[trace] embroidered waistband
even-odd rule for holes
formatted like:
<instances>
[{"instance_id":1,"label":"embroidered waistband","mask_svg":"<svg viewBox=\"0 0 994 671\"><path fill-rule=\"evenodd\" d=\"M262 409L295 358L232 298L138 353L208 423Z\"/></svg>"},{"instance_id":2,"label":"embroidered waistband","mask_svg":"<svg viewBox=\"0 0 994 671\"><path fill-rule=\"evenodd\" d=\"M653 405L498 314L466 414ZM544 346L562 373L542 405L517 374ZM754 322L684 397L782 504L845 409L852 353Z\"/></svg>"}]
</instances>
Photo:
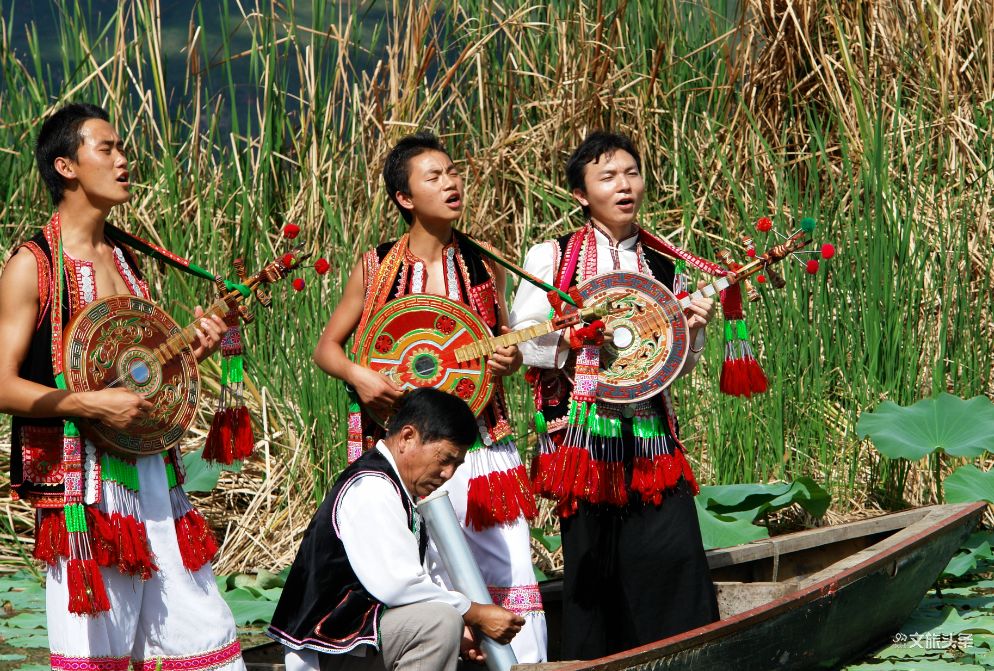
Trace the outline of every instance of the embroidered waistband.
<instances>
[{"instance_id":1,"label":"embroidered waistband","mask_svg":"<svg viewBox=\"0 0 994 671\"><path fill-rule=\"evenodd\" d=\"M541 594L538 585L527 585L507 587L488 586L488 590L494 603L499 606L518 615L525 616L532 614L539 614L544 612Z\"/></svg>"},{"instance_id":2,"label":"embroidered waistband","mask_svg":"<svg viewBox=\"0 0 994 671\"><path fill-rule=\"evenodd\" d=\"M157 657L145 660L134 660L132 664L132 671L155 671L159 669L163 671L207 671L227 665L240 658L240 644L235 640L225 645L210 651L188 656L167 656Z\"/></svg>"}]
</instances>

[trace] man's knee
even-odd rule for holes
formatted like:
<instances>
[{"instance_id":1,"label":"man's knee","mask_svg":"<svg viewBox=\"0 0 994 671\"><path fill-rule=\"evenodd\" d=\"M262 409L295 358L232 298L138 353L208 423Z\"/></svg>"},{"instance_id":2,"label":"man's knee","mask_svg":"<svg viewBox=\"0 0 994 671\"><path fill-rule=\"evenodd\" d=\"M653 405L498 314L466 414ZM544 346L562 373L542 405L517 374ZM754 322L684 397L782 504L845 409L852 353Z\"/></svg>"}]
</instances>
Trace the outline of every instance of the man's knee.
<instances>
[{"instance_id":1,"label":"man's knee","mask_svg":"<svg viewBox=\"0 0 994 671\"><path fill-rule=\"evenodd\" d=\"M386 657L395 660L412 653L418 656L425 654L436 656L440 659L453 660L458 656L463 624L462 616L449 604L430 602L411 605L387 610L382 623L383 645Z\"/></svg>"},{"instance_id":2,"label":"man's knee","mask_svg":"<svg viewBox=\"0 0 994 671\"><path fill-rule=\"evenodd\" d=\"M448 604L431 602L422 604L424 629L437 632L438 637L445 640L453 640L458 647L464 624L462 617L455 608Z\"/></svg>"}]
</instances>

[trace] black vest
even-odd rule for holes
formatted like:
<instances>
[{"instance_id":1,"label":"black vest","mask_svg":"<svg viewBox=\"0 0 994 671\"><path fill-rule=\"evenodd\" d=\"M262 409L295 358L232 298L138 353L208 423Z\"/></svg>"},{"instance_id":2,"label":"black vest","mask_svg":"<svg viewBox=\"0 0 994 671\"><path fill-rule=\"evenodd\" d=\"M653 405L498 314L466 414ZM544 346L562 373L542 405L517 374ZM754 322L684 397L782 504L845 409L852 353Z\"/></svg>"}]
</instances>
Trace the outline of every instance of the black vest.
<instances>
[{"instance_id":1,"label":"black vest","mask_svg":"<svg viewBox=\"0 0 994 671\"><path fill-rule=\"evenodd\" d=\"M378 449L370 449L344 470L320 506L306 531L286 581L283 592L267 632L269 636L294 649L306 648L326 653L346 653L364 644L379 650L378 625L384 605L369 594L359 581L348 560L343 543L335 531L334 513L340 496L350 482L364 474L374 473L386 476L397 488L398 504L404 507L409 527L414 524L414 510L399 478L387 459ZM427 536L422 529L418 540L422 562L427 548Z\"/></svg>"},{"instance_id":2,"label":"black vest","mask_svg":"<svg viewBox=\"0 0 994 671\"><path fill-rule=\"evenodd\" d=\"M63 420L59 418L27 418L14 415L11 424L12 457L10 464L11 487L16 495L36 505L44 501L54 501L61 507L61 499L64 489L62 485L32 482L24 477L23 462L22 430L26 427L47 427L52 429L57 444L52 445L53 457L61 458L62 441L60 428ZM52 297L48 296L39 307L39 318L36 330L30 342L27 354L19 369L19 377L49 387L55 387L51 348L52 334L51 313ZM47 261L47 273L56 272L52 252L42 231L29 240L42 251ZM69 289L65 276L62 277L62 289L65 299L62 306L62 318L63 330L71 319L71 307L68 295ZM126 261L137 278L143 279L134 257L127 248L122 247ZM46 268L39 268L39 278L46 272Z\"/></svg>"}]
</instances>

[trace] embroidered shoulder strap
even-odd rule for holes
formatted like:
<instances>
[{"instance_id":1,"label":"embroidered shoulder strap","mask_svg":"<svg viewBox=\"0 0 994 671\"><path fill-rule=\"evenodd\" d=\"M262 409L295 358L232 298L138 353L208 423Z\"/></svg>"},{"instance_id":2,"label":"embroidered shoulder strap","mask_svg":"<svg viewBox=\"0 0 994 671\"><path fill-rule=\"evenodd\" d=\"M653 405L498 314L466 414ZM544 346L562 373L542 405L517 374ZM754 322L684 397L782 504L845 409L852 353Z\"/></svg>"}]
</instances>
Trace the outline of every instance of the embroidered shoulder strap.
<instances>
[{"instance_id":1,"label":"embroidered shoulder strap","mask_svg":"<svg viewBox=\"0 0 994 671\"><path fill-rule=\"evenodd\" d=\"M358 343L357 336L361 335L371 317L387 302L392 287L406 252L409 237L406 233L392 246L385 256L382 261L377 261L377 267L374 273L365 273L364 277L365 289L365 303L360 321L354 333L352 351L354 356ZM374 249L369 252L376 256L376 250Z\"/></svg>"},{"instance_id":2,"label":"embroidered shoulder strap","mask_svg":"<svg viewBox=\"0 0 994 671\"><path fill-rule=\"evenodd\" d=\"M50 307L51 297L52 269L49 257L37 242L31 240L20 245L15 251L26 249L34 255L37 266L37 286L39 294L39 309L35 327L36 331L40 328Z\"/></svg>"}]
</instances>

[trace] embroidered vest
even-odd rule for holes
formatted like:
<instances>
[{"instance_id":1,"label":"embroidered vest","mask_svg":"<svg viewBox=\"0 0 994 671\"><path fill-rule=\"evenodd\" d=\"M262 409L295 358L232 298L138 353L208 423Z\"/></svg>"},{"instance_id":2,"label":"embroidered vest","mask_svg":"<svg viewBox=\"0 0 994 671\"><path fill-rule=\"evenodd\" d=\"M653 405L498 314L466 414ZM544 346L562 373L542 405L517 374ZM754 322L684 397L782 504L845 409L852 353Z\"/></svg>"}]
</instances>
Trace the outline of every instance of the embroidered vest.
<instances>
[{"instance_id":1,"label":"embroidered vest","mask_svg":"<svg viewBox=\"0 0 994 671\"><path fill-rule=\"evenodd\" d=\"M10 469L12 495L40 508L57 508L63 505L62 418L29 418L14 415L11 424L12 455ZM49 387L55 387L51 350L52 328L50 312L52 301L49 291L51 275L54 267L51 250L42 232L17 247L29 250L34 255L38 268L39 311L34 334L19 372L21 378ZM78 309L81 300L90 300L94 298L80 283L78 278L68 268L62 280L65 294L69 298L63 306L62 323L68 324L74 309ZM122 250L127 267L139 283L142 277L134 257L127 248L117 247Z\"/></svg>"}]
</instances>

